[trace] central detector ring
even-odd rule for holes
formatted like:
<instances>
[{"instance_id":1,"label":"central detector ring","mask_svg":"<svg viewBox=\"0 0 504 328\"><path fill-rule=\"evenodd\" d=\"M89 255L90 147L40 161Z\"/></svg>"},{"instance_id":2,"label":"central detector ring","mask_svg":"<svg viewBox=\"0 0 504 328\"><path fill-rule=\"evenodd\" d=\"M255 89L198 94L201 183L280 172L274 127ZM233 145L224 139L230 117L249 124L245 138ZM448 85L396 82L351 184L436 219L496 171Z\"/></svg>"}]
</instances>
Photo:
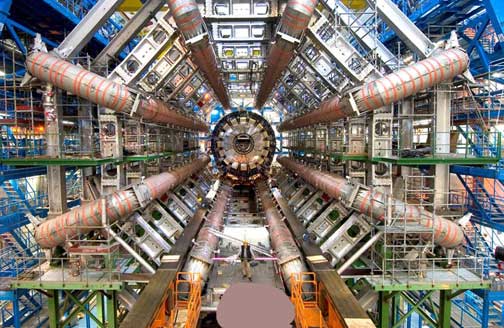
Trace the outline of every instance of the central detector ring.
<instances>
[{"instance_id":1,"label":"central detector ring","mask_svg":"<svg viewBox=\"0 0 504 328\"><path fill-rule=\"evenodd\" d=\"M268 172L273 159L276 143L274 132L267 120L259 114L249 111L236 111L228 114L221 118L217 123L212 133L211 147L215 162L217 166L223 175L233 180L237 180L241 182L253 180L258 177Z\"/></svg>"},{"instance_id":2,"label":"central detector ring","mask_svg":"<svg viewBox=\"0 0 504 328\"><path fill-rule=\"evenodd\" d=\"M233 145L236 152L244 155L250 153L254 148L254 142L253 138L249 135L245 133L243 133L234 137Z\"/></svg>"}]
</instances>

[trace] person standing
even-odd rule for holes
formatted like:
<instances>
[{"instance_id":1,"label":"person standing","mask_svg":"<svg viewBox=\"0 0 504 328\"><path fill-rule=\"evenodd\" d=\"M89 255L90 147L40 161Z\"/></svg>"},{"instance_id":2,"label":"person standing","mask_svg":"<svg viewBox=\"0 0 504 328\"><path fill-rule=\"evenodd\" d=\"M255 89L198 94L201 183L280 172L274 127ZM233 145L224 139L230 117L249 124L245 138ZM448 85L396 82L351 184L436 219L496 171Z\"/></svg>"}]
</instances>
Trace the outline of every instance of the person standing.
<instances>
[{"instance_id":1,"label":"person standing","mask_svg":"<svg viewBox=\"0 0 504 328\"><path fill-rule=\"evenodd\" d=\"M242 269L243 278L247 277L249 281L252 281L252 272L251 268L250 263L254 258L251 250L250 245L247 241L244 241L241 247L239 258L240 258Z\"/></svg>"}]
</instances>

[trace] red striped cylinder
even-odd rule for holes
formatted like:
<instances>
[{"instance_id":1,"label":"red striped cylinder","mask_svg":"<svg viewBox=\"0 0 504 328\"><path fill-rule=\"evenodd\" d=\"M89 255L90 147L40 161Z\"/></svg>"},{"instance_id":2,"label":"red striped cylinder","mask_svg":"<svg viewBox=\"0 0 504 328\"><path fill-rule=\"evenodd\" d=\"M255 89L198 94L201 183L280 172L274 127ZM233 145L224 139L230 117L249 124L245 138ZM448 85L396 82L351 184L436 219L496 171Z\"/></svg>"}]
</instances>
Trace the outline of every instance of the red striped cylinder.
<instances>
[{"instance_id":1,"label":"red striped cylinder","mask_svg":"<svg viewBox=\"0 0 504 328\"><path fill-rule=\"evenodd\" d=\"M178 28L186 40L189 40L206 32L205 24L201 15L200 11L196 2L192 0L169 0L168 3L171 12Z\"/></svg>"},{"instance_id":2,"label":"red striped cylinder","mask_svg":"<svg viewBox=\"0 0 504 328\"><path fill-rule=\"evenodd\" d=\"M500 246L497 246L494 251L494 255L495 259L499 260L500 261L504 261L504 247Z\"/></svg>"},{"instance_id":3,"label":"red striped cylinder","mask_svg":"<svg viewBox=\"0 0 504 328\"><path fill-rule=\"evenodd\" d=\"M26 60L26 66L30 74L45 82L50 83L57 87L79 96L101 106L111 109L118 112L127 112L133 106L134 98L132 97L128 88L105 78L45 52L36 52L29 55Z\"/></svg>"},{"instance_id":4,"label":"red striped cylinder","mask_svg":"<svg viewBox=\"0 0 504 328\"><path fill-rule=\"evenodd\" d=\"M306 272L306 267L302 259L301 254L294 240L290 231L281 216L272 197L270 190L264 181L258 181L256 185L257 195L261 201L263 209L268 226L272 248L275 252L276 257L278 257L278 263L282 268L282 273L286 284L290 289L290 278L293 273L299 273Z\"/></svg>"},{"instance_id":5,"label":"red striped cylinder","mask_svg":"<svg viewBox=\"0 0 504 328\"><path fill-rule=\"evenodd\" d=\"M294 38L299 39L307 27L314 12L316 6L319 0L289 0L283 13L280 22L279 27L279 31L288 35Z\"/></svg>"},{"instance_id":6,"label":"red striped cylinder","mask_svg":"<svg viewBox=\"0 0 504 328\"><path fill-rule=\"evenodd\" d=\"M325 122L332 122L352 115L352 110L351 106L341 104L341 100L339 97L335 96L321 103L319 109L314 110L302 115L285 121L277 127L280 132L292 130L297 128L309 126Z\"/></svg>"},{"instance_id":7,"label":"red striped cylinder","mask_svg":"<svg viewBox=\"0 0 504 328\"><path fill-rule=\"evenodd\" d=\"M296 45L281 39L279 39L276 43L272 45L266 63L266 68L263 76L263 80L257 94L256 99L255 108L259 109L263 107L277 82L281 77L283 72L293 58Z\"/></svg>"},{"instance_id":8,"label":"red striped cylinder","mask_svg":"<svg viewBox=\"0 0 504 328\"><path fill-rule=\"evenodd\" d=\"M190 46L191 52L191 56L193 60L203 73L223 107L226 109L230 109L230 102L227 90L223 82L220 71L217 65L217 61L213 46L209 44L208 39L204 39L201 44Z\"/></svg>"},{"instance_id":9,"label":"red striped cylinder","mask_svg":"<svg viewBox=\"0 0 504 328\"><path fill-rule=\"evenodd\" d=\"M435 86L443 82L450 81L467 70L469 63L469 58L466 52L458 47L441 52L438 54L409 66L389 75L366 84L358 91L353 93L354 98L360 111L370 111L393 103L413 95L421 91Z\"/></svg>"},{"instance_id":10,"label":"red striped cylinder","mask_svg":"<svg viewBox=\"0 0 504 328\"><path fill-rule=\"evenodd\" d=\"M271 47L266 63L266 68L261 85L256 97L255 108L259 109L263 107L271 93L275 85L281 77L283 72L294 56L294 51L297 47L297 44L288 41L280 37ZM295 39L300 39L303 33L307 28L318 1L316 0L289 0L281 18L278 31Z\"/></svg>"},{"instance_id":11,"label":"red striped cylinder","mask_svg":"<svg viewBox=\"0 0 504 328\"><path fill-rule=\"evenodd\" d=\"M171 172L167 172L147 178L143 182L125 190L118 191L99 199L81 206L52 219L47 220L38 226L35 231L35 239L42 248L48 248L55 247L62 244L66 241L74 238L83 233L102 228L102 220L104 207L102 203L105 199L105 211L107 222L111 224L119 219L128 217L144 203L149 202L160 197L174 187L181 183L193 174L201 170L209 163L210 159L208 156L204 155L191 163L182 167L178 168Z\"/></svg>"},{"instance_id":12,"label":"red striped cylinder","mask_svg":"<svg viewBox=\"0 0 504 328\"><path fill-rule=\"evenodd\" d=\"M426 233L422 233L421 237L426 240L431 240L436 244L448 248L454 248L463 244L465 239L463 229L456 223L441 217L434 216L432 213L420 207L406 204L398 199L386 199L386 195L371 188L360 190L353 201L352 196L355 186L342 177L330 173L317 170L307 167L287 157L281 157L277 159L280 164L291 171L296 173L307 182L335 199L341 199L343 203L376 220L383 221L385 217L387 208L386 207L387 201L392 205L392 216L396 218L404 218L407 223L429 229L432 232Z\"/></svg>"},{"instance_id":13,"label":"red striped cylinder","mask_svg":"<svg viewBox=\"0 0 504 328\"><path fill-rule=\"evenodd\" d=\"M210 212L207 216L204 224L198 234L196 242L190 252L190 258L187 262L183 271L188 272L199 273L204 281L207 279L210 268L213 262L214 252L218 247L220 239L209 230L212 229L219 231L223 231L224 221L224 215L228 200L229 197L232 191L230 186L223 186L220 190Z\"/></svg>"},{"instance_id":14,"label":"red striped cylinder","mask_svg":"<svg viewBox=\"0 0 504 328\"><path fill-rule=\"evenodd\" d=\"M356 103L359 112L365 112L374 110L411 96L421 91L435 86L441 83L450 81L467 70L469 63L469 58L464 50L457 48L445 51L381 78L366 84L351 93ZM349 101L349 95L342 98L335 96L322 102L319 108L302 115L287 120L278 126L279 131L286 131L316 124L333 122L353 115L354 111Z\"/></svg>"},{"instance_id":15,"label":"red striped cylinder","mask_svg":"<svg viewBox=\"0 0 504 328\"><path fill-rule=\"evenodd\" d=\"M128 114L132 111L136 95L132 94L127 87L72 64L53 55L42 52L36 52L29 55L26 60L26 66L30 74L45 82L50 83L59 88L76 95L100 106L106 107L119 113L123 112ZM204 122L198 119L183 114L172 107L161 101L153 99L142 99L136 111L135 115L145 118L147 120L158 123L170 124L192 130L204 132L208 132L208 125Z\"/></svg>"},{"instance_id":16,"label":"red striped cylinder","mask_svg":"<svg viewBox=\"0 0 504 328\"><path fill-rule=\"evenodd\" d=\"M208 81L220 102L225 109L230 109L230 104L229 97L218 67L217 58L213 47L209 42L207 37L203 37L196 41L193 40L187 44L191 51L191 56L193 60ZM194 0L169 0L168 4L176 24L186 41L203 35L207 30L197 4Z\"/></svg>"}]
</instances>

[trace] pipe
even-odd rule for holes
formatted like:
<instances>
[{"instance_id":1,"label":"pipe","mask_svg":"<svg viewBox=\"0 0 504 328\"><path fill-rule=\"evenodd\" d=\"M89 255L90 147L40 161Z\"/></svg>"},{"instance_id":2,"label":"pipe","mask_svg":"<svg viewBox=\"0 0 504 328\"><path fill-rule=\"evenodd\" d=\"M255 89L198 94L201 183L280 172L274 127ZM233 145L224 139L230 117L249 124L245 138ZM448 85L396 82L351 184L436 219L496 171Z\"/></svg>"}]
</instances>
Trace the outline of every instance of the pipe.
<instances>
[{"instance_id":1,"label":"pipe","mask_svg":"<svg viewBox=\"0 0 504 328\"><path fill-rule=\"evenodd\" d=\"M281 157L277 159L280 164L291 171L297 174L307 182L335 199L339 199L348 206L372 218L380 221L384 221L387 211L387 196L383 193L373 190L373 188L363 187L355 194L355 189L359 188L342 177L307 167L287 157ZM422 238L426 240L432 240L436 244L448 248L454 248L464 244L464 233L462 228L456 223L446 219L435 216L428 211L418 206L408 205L397 199L389 198L392 209L391 217L405 217L406 222L417 224L427 229L432 230L434 234L430 233L422 234Z\"/></svg>"},{"instance_id":2,"label":"pipe","mask_svg":"<svg viewBox=\"0 0 504 328\"><path fill-rule=\"evenodd\" d=\"M192 58L210 84L220 102L225 109L230 109L230 102L228 94L219 70L217 59L213 46L210 44L205 23L202 17L197 4L194 0L169 0L168 4L176 24L184 37L186 44L191 51Z\"/></svg>"},{"instance_id":3,"label":"pipe","mask_svg":"<svg viewBox=\"0 0 504 328\"><path fill-rule=\"evenodd\" d=\"M150 273L154 274L157 271L144 259L126 242L121 238L119 237L115 231L109 227L106 227L105 230L111 236L129 253Z\"/></svg>"},{"instance_id":4,"label":"pipe","mask_svg":"<svg viewBox=\"0 0 504 328\"><path fill-rule=\"evenodd\" d=\"M53 219L47 220L38 226L35 231L35 239L42 248L51 248L62 244L68 240L74 238L80 234L89 232L103 227L102 220L103 214L106 214L109 225L122 218L126 218L132 214L138 209L145 206L151 201L160 197L168 191L184 181L193 174L203 169L209 163L210 159L207 154L188 164L172 171L149 177L141 183L132 186L124 190L117 191L104 197L81 206L63 214ZM105 206L101 203L105 199ZM102 212L105 207L105 213Z\"/></svg>"},{"instance_id":5,"label":"pipe","mask_svg":"<svg viewBox=\"0 0 504 328\"><path fill-rule=\"evenodd\" d=\"M283 72L294 56L294 51L297 47L303 33L307 28L316 6L318 2L317 0L289 0L280 21L278 29L276 34L277 38L276 42L272 44L266 63L266 68L261 85L256 98L255 108L260 109L264 106L275 85L280 78Z\"/></svg>"},{"instance_id":6,"label":"pipe","mask_svg":"<svg viewBox=\"0 0 504 328\"><path fill-rule=\"evenodd\" d=\"M171 124L192 130L204 132L208 132L208 125L204 122L196 118L187 116L173 107L161 101L151 98L147 98L138 94L138 100L136 94L130 92L127 87L72 64L53 55L43 52L33 52L26 58L26 66L30 74L45 82L52 84L57 87L72 93L91 102L115 111L119 113L132 114L147 120L158 123Z\"/></svg>"},{"instance_id":7,"label":"pipe","mask_svg":"<svg viewBox=\"0 0 504 328\"><path fill-rule=\"evenodd\" d=\"M341 275L344 271L348 268L363 254L383 235L383 231L381 231L376 234L363 245L354 253L351 256L348 260L343 263L341 267L338 268L337 273Z\"/></svg>"},{"instance_id":8,"label":"pipe","mask_svg":"<svg viewBox=\"0 0 504 328\"><path fill-rule=\"evenodd\" d=\"M427 59L418 62L386 76L368 83L348 93L342 98L335 96L321 103L320 107L303 115L284 121L278 128L281 132L321 123L333 122L354 115L355 111L351 104L352 97L355 102L358 114L375 110L411 96L421 91L435 86L441 83L450 81L467 70L469 63L469 58L466 52L459 48L453 48L439 53Z\"/></svg>"},{"instance_id":9,"label":"pipe","mask_svg":"<svg viewBox=\"0 0 504 328\"><path fill-rule=\"evenodd\" d=\"M290 290L290 286L291 274L296 273L307 272L307 269L302 259L301 254L294 240L290 231L285 223L283 222L282 217L277 209L272 197L270 190L264 181L258 181L256 185L257 195L260 198L269 230L272 247L275 252L278 259L278 263L281 267L284 280Z\"/></svg>"},{"instance_id":10,"label":"pipe","mask_svg":"<svg viewBox=\"0 0 504 328\"><path fill-rule=\"evenodd\" d=\"M195 272L200 274L202 281L206 281L214 258L214 251L218 248L219 238L210 231L213 229L218 231L222 231L224 221L223 219L225 210L227 205L227 201L230 194L230 188L227 186L223 186L220 191L210 213L207 217L203 226L198 234L197 240L190 253L189 258L184 268L183 272Z\"/></svg>"}]
</instances>

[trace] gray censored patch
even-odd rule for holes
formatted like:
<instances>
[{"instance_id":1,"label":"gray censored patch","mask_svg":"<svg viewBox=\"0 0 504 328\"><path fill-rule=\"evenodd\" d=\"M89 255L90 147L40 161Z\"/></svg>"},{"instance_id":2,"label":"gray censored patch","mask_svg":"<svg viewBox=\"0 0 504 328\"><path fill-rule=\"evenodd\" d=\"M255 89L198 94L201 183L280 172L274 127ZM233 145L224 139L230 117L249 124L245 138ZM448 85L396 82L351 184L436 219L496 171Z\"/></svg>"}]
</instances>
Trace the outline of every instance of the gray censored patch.
<instances>
[{"instance_id":1,"label":"gray censored patch","mask_svg":"<svg viewBox=\"0 0 504 328\"><path fill-rule=\"evenodd\" d=\"M294 308L288 296L281 290L274 287L262 284L246 283L237 283L228 288L224 294L217 308L217 321L222 328L292 328L291 323L294 319Z\"/></svg>"}]
</instances>

